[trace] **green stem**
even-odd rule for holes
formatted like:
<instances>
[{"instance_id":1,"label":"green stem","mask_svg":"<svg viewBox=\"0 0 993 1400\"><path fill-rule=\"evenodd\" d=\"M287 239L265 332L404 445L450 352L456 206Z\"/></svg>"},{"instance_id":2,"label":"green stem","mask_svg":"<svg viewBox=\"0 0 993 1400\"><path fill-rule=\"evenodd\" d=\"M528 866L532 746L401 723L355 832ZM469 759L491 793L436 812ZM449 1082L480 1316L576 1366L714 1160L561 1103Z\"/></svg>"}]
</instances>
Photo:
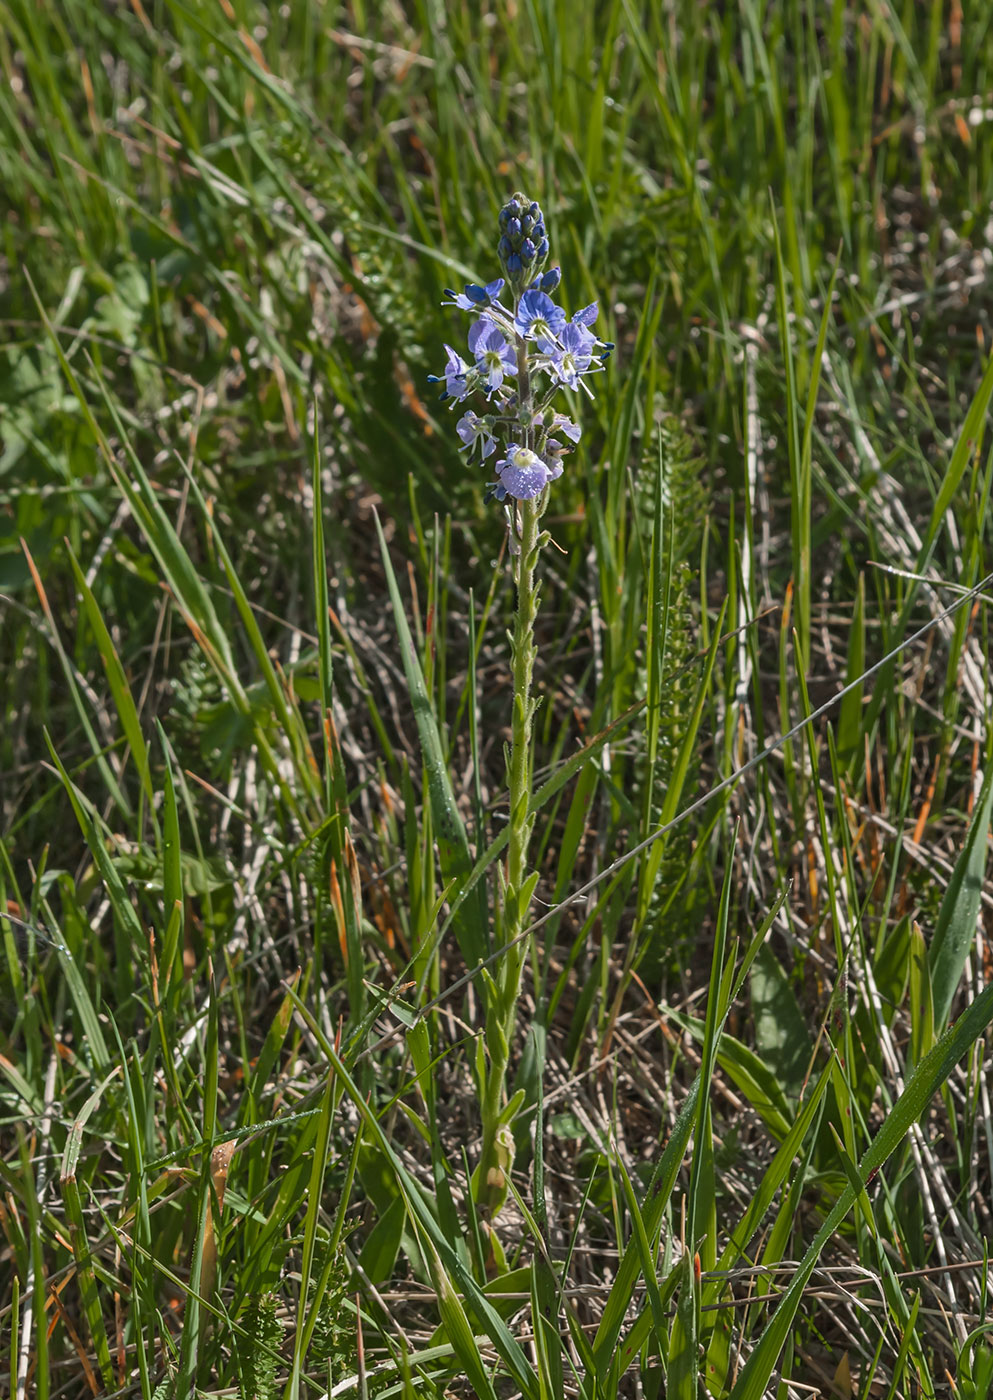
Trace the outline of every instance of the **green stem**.
<instances>
[{"instance_id":1,"label":"green stem","mask_svg":"<svg viewBox=\"0 0 993 1400\"><path fill-rule=\"evenodd\" d=\"M530 696L535 652L534 627L537 614L538 590L535 582L541 497L519 503L518 516L521 526L520 551L515 560L515 580L517 587L517 610L512 654L514 694L513 698L512 741L509 778L510 826L507 866L508 895L519 892L527 874L527 855L532 823L528 818L527 808L530 791L532 704ZM527 343L519 336L517 345L519 406L525 447L533 447L533 432ZM504 927L505 943L512 943L524 925L527 911L519 907L519 901L509 897L508 904L514 928ZM504 964L515 961L523 965L523 955L516 959L504 959ZM516 1004L519 977L513 988L513 999Z\"/></svg>"},{"instance_id":2,"label":"green stem","mask_svg":"<svg viewBox=\"0 0 993 1400\"><path fill-rule=\"evenodd\" d=\"M539 589L535 576L539 547L539 524L545 501L541 497L519 503L515 508L520 525L519 551L514 562L517 608L512 645L513 695L512 736L508 778L510 814L503 912L499 946L503 953L495 975L493 1004L487 1007L489 1062L482 1101L483 1143L478 1173L477 1200L496 1215L507 1193L506 1178L512 1157L512 1140L506 1132L501 1142L497 1127L506 1096L506 1080L523 970L528 951L528 940L517 941L527 924L529 901L522 898L528 877L528 854L533 822L528 810L531 787L531 746L534 705L531 692L535 654L534 627L537 614ZM519 413L524 447L532 445L531 400L526 343L520 338L517 345Z\"/></svg>"}]
</instances>

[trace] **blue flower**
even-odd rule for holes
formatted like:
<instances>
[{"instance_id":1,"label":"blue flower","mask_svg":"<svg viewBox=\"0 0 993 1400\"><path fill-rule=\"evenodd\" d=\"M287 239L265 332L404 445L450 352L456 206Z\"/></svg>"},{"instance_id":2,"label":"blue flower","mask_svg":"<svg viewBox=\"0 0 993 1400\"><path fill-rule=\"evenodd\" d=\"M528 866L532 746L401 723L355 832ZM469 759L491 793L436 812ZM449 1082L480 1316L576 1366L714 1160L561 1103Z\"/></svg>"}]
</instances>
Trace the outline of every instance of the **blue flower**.
<instances>
[{"instance_id":1,"label":"blue flower","mask_svg":"<svg viewBox=\"0 0 993 1400\"><path fill-rule=\"evenodd\" d=\"M452 304L463 310L482 310L496 302L505 283L505 279L498 278L482 287L476 284L465 284L463 293L456 293L451 289L445 289L445 294L450 300L442 305Z\"/></svg>"},{"instance_id":2,"label":"blue flower","mask_svg":"<svg viewBox=\"0 0 993 1400\"><path fill-rule=\"evenodd\" d=\"M490 427L486 420L481 418L474 412L470 410L456 423L456 429L464 445L472 450L478 443L482 459L484 460L497 449L495 440L490 434Z\"/></svg>"},{"instance_id":3,"label":"blue flower","mask_svg":"<svg viewBox=\"0 0 993 1400\"><path fill-rule=\"evenodd\" d=\"M515 318L515 327L519 333L527 338L554 345L559 332L566 324L565 312L552 301L547 294L532 287L521 295ZM546 349L543 343L540 348Z\"/></svg>"},{"instance_id":4,"label":"blue flower","mask_svg":"<svg viewBox=\"0 0 993 1400\"><path fill-rule=\"evenodd\" d=\"M598 303L594 303L573 314L572 321L587 328L591 327L598 317ZM615 347L614 342L604 342L590 332L594 345L599 347L598 359L604 364Z\"/></svg>"},{"instance_id":5,"label":"blue flower","mask_svg":"<svg viewBox=\"0 0 993 1400\"><path fill-rule=\"evenodd\" d=\"M445 343L448 359L443 375L446 387L441 397L443 401L449 398L459 402L466 398L471 391L467 376L470 372L470 367L452 347ZM440 383L440 376L428 375L428 383Z\"/></svg>"},{"instance_id":6,"label":"blue flower","mask_svg":"<svg viewBox=\"0 0 993 1400\"><path fill-rule=\"evenodd\" d=\"M573 449L554 439L550 439L543 446L543 456L546 463L551 468L557 467L561 471L560 463L565 454Z\"/></svg>"},{"instance_id":7,"label":"blue flower","mask_svg":"<svg viewBox=\"0 0 993 1400\"><path fill-rule=\"evenodd\" d=\"M581 427L565 414L556 413L553 418L549 429L550 433L560 432L574 443L578 443L582 433Z\"/></svg>"},{"instance_id":8,"label":"blue flower","mask_svg":"<svg viewBox=\"0 0 993 1400\"><path fill-rule=\"evenodd\" d=\"M575 390L579 385L579 376L589 371L596 341L583 324L576 323L575 318L560 330L557 345L542 346L548 356L550 371L554 380Z\"/></svg>"},{"instance_id":9,"label":"blue flower","mask_svg":"<svg viewBox=\"0 0 993 1400\"><path fill-rule=\"evenodd\" d=\"M498 326L485 319L479 319L470 329L468 338L469 348L475 359L481 382L491 392L500 388L506 375L516 375L517 369L515 352Z\"/></svg>"},{"instance_id":10,"label":"blue flower","mask_svg":"<svg viewBox=\"0 0 993 1400\"><path fill-rule=\"evenodd\" d=\"M562 474L562 466L558 463L548 464L532 450L518 444L510 444L507 449L507 455L496 463L495 470L499 480L493 492L499 501L508 495L518 500L528 500L537 497L551 481Z\"/></svg>"}]
</instances>

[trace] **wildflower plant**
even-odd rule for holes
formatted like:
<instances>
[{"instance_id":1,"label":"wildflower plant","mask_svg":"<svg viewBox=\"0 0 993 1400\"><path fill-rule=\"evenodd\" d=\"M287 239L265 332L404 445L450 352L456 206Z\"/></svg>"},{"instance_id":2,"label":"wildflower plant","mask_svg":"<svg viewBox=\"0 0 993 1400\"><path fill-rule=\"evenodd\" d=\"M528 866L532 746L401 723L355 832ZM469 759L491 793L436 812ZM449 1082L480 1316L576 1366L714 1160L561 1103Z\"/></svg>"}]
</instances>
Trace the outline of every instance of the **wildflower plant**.
<instances>
[{"instance_id":1,"label":"wildflower plant","mask_svg":"<svg viewBox=\"0 0 993 1400\"><path fill-rule=\"evenodd\" d=\"M539 597L536 568L548 534L539 530L552 483L563 474L562 459L580 439L581 427L554 404L562 388L592 393L586 379L602 370L612 347L593 332L599 309L595 303L569 317L552 296L562 281L558 266L545 271L550 246L540 205L517 192L500 211L498 255L503 275L485 285L467 284L461 294L449 289L446 303L474 315L467 337L468 357L448 345L445 369L431 381L444 384L441 399L455 405L483 396L482 412L467 407L455 427L465 449L487 463L495 459L485 498L504 504L518 604L512 638L512 738L508 761L509 831L507 862L500 874L500 905L495 923L497 962L492 976L484 968L485 1053L477 1058L477 1076L482 1108L482 1151L473 1179L475 1200L493 1218L505 1202L513 1156L511 1124L523 1095L507 1103L506 1080L528 940L524 935L538 872L529 871L532 723L537 704L531 694Z\"/></svg>"}]
</instances>

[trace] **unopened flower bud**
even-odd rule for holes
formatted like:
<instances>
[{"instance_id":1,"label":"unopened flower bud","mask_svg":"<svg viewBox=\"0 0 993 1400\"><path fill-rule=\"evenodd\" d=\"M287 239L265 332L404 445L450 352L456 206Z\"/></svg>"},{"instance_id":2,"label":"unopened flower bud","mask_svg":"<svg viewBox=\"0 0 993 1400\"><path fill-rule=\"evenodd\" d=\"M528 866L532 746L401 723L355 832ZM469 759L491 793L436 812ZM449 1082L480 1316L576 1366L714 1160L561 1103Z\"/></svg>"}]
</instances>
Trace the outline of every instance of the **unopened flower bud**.
<instances>
[{"instance_id":1,"label":"unopened flower bud","mask_svg":"<svg viewBox=\"0 0 993 1400\"><path fill-rule=\"evenodd\" d=\"M555 290L561 281L561 269L557 266L550 269L544 273L540 281L540 289L548 294Z\"/></svg>"},{"instance_id":2,"label":"unopened flower bud","mask_svg":"<svg viewBox=\"0 0 993 1400\"><path fill-rule=\"evenodd\" d=\"M548 243L545 226L539 205L518 192L505 203L499 217L500 237L497 250L504 274L509 284L509 289L515 299L519 299L529 284L541 275L542 265L548 253Z\"/></svg>"}]
</instances>

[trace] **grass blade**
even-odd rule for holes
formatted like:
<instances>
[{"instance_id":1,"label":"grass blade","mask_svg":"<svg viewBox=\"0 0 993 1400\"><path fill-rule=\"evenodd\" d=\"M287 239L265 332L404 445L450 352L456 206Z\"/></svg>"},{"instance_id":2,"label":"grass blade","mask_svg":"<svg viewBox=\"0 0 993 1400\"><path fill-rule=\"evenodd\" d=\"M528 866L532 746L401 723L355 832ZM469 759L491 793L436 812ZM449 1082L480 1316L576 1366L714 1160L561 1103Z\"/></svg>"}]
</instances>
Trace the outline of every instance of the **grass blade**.
<instances>
[{"instance_id":1,"label":"grass blade","mask_svg":"<svg viewBox=\"0 0 993 1400\"><path fill-rule=\"evenodd\" d=\"M958 1062L993 1021L993 985L989 986L945 1033L915 1071L856 1168L860 1192L901 1143ZM850 1182L832 1209L803 1257L791 1283L777 1305L776 1310L733 1387L730 1400L761 1400L783 1347L789 1335L806 1286L823 1249L855 1202L857 1187Z\"/></svg>"},{"instance_id":2,"label":"grass blade","mask_svg":"<svg viewBox=\"0 0 993 1400\"><path fill-rule=\"evenodd\" d=\"M427 778L430 803L443 881L455 883L450 895L452 902L451 921L468 968L474 968L489 952L486 933L489 923L483 888L465 889L473 872L473 861L465 829L456 804L433 709L410 632L385 538L377 516L376 523L407 683L415 713Z\"/></svg>"}]
</instances>

